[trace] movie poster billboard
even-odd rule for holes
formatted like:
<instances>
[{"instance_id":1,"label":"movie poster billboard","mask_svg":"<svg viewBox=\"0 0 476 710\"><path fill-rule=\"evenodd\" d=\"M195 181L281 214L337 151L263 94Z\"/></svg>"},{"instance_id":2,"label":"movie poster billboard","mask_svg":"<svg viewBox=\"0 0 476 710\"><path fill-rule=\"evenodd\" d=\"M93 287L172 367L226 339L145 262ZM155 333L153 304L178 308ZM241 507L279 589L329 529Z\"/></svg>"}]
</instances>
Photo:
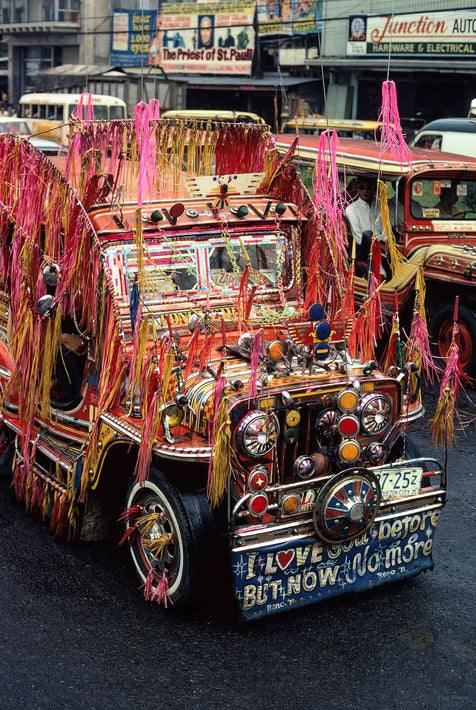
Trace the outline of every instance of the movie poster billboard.
<instances>
[{"instance_id":1,"label":"movie poster billboard","mask_svg":"<svg viewBox=\"0 0 476 710\"><path fill-rule=\"evenodd\" d=\"M374 56L379 55L428 56L438 56L446 58L472 56L476 55L476 9L465 11L451 11L426 12L392 16L388 15L375 16L357 15L349 16L347 47L347 55Z\"/></svg>"},{"instance_id":2,"label":"movie poster billboard","mask_svg":"<svg viewBox=\"0 0 476 710\"><path fill-rule=\"evenodd\" d=\"M256 4L254 0L222 0L218 2L209 2L200 0L199 2L184 2L173 4L164 4L157 18L156 30L150 46L147 63L152 66L159 64L166 73L202 73L214 74L229 73L247 76L251 75L255 44L254 17Z\"/></svg>"},{"instance_id":3,"label":"movie poster billboard","mask_svg":"<svg viewBox=\"0 0 476 710\"><path fill-rule=\"evenodd\" d=\"M260 35L286 35L315 33L321 31L322 5L321 0L258 0L258 22Z\"/></svg>"},{"instance_id":4,"label":"movie poster billboard","mask_svg":"<svg viewBox=\"0 0 476 710\"><path fill-rule=\"evenodd\" d=\"M150 46L154 36L156 24L157 11L127 10L114 10L112 18L112 27L111 42L110 63L125 66L141 66L142 62L146 64Z\"/></svg>"}]
</instances>

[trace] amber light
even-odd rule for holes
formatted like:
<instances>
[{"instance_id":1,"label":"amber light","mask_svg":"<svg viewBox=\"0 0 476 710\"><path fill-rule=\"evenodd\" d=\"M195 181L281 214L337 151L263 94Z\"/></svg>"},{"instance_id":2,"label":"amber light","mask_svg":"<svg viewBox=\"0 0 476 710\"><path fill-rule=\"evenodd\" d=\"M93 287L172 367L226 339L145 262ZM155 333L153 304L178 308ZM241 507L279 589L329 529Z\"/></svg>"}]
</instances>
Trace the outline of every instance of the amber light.
<instances>
[{"instance_id":1,"label":"amber light","mask_svg":"<svg viewBox=\"0 0 476 710\"><path fill-rule=\"evenodd\" d=\"M282 358L284 352L284 348L283 343L277 340L270 343L268 350L269 357L275 362Z\"/></svg>"},{"instance_id":2,"label":"amber light","mask_svg":"<svg viewBox=\"0 0 476 710\"><path fill-rule=\"evenodd\" d=\"M268 498L266 494L262 493L258 493L251 497L249 504L249 510L251 514L257 517L264 515L268 508Z\"/></svg>"},{"instance_id":3,"label":"amber light","mask_svg":"<svg viewBox=\"0 0 476 710\"><path fill-rule=\"evenodd\" d=\"M374 391L375 385L376 384L372 381L373 382L362 382L362 391L365 392Z\"/></svg>"},{"instance_id":4,"label":"amber light","mask_svg":"<svg viewBox=\"0 0 476 710\"><path fill-rule=\"evenodd\" d=\"M282 503L282 508L283 512L289 514L293 513L297 511L300 505L300 497L294 494L285 497Z\"/></svg>"},{"instance_id":5,"label":"amber light","mask_svg":"<svg viewBox=\"0 0 476 710\"><path fill-rule=\"evenodd\" d=\"M342 460L349 463L355 461L359 457L360 453L360 445L355 441L345 441L339 448L339 455Z\"/></svg>"},{"instance_id":6,"label":"amber light","mask_svg":"<svg viewBox=\"0 0 476 710\"><path fill-rule=\"evenodd\" d=\"M358 401L358 397L357 393L353 390L344 390L339 394L337 398L337 402L339 407L342 411L352 411L357 405Z\"/></svg>"}]
</instances>

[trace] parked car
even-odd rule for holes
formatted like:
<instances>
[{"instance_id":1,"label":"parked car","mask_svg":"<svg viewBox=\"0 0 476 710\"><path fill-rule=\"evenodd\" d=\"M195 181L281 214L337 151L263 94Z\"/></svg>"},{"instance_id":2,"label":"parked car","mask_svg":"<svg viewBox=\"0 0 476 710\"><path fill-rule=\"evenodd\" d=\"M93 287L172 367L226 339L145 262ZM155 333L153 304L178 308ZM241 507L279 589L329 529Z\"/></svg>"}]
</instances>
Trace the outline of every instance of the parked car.
<instances>
[{"instance_id":1,"label":"parked car","mask_svg":"<svg viewBox=\"0 0 476 710\"><path fill-rule=\"evenodd\" d=\"M46 139L40 136L32 136L27 122L23 119L15 117L0 116L0 134L5 133L11 134L20 137L27 138L32 145L47 155L52 155L65 154L65 148L55 141Z\"/></svg>"},{"instance_id":2,"label":"parked car","mask_svg":"<svg viewBox=\"0 0 476 710\"><path fill-rule=\"evenodd\" d=\"M82 127L72 135L68 150L83 156L80 167L59 157L50 162L39 152L6 136L0 137L0 302L1 470L13 473L13 490L29 511L40 514L56 536L96 538L114 530L120 515L124 525L117 538L130 547L131 558L147 598L179 607L213 591L232 572L234 595L243 618L251 619L352 591L367 589L432 568L433 536L446 495L446 474L435 459L422 458L407 436L408 424L424 415L421 403L408 392L410 368L404 367L389 375L348 355L342 318L330 324L320 303L302 311L301 246L312 209L294 170L274 151L274 138L265 126L219 124L203 136L203 124L147 123L143 131L133 122ZM193 140L194 175L177 172Z\"/></svg>"},{"instance_id":3,"label":"parked car","mask_svg":"<svg viewBox=\"0 0 476 710\"><path fill-rule=\"evenodd\" d=\"M418 148L428 148L476 158L476 118L445 118L432 121L425 125L421 130L417 132L410 144Z\"/></svg>"},{"instance_id":4,"label":"parked car","mask_svg":"<svg viewBox=\"0 0 476 710\"><path fill-rule=\"evenodd\" d=\"M460 358L465 371L474 378L476 371L476 160L456 155L417 148L410 149L412 167L400 162L389 151L381 152L376 142L346 139L339 141L337 162L348 184L361 175L379 177L387 183L389 201L393 209L390 216L397 233L399 249L406 259L398 274L393 274L380 288L382 302L389 316L393 313L396 292L401 313L407 316L407 325L411 314L416 275L421 266L426 284L426 306L434 352L441 357L446 356L451 340L455 297L459 295ZM306 185L312 183L319 142L319 137L301 136L299 142L295 159ZM356 298L363 302L367 294L367 278L360 275L355 282ZM276 141L282 152L289 148L293 137L281 134ZM453 198L451 207L443 207L444 194Z\"/></svg>"}]
</instances>

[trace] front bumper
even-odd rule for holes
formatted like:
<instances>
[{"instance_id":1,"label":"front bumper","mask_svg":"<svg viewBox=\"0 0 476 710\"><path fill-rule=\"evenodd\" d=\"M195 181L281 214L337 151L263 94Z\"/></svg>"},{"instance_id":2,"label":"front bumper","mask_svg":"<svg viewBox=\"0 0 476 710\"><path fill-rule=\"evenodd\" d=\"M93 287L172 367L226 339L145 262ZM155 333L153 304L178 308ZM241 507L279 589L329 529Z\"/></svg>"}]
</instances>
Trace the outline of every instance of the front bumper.
<instances>
[{"instance_id":1,"label":"front bumper","mask_svg":"<svg viewBox=\"0 0 476 710\"><path fill-rule=\"evenodd\" d=\"M305 523L295 527L282 525L271 528L264 526L259 527L254 536L250 529L235 533L231 556L234 590L242 618L249 620L309 604L353 591L364 591L388 582L415 575L422 571L433 567L432 552L434 535L446 498L445 481L443 485L426 488L422 494L400 501L383 501L370 528L361 535L350 540L332 544L324 542L318 537L312 525Z\"/></svg>"}]
</instances>

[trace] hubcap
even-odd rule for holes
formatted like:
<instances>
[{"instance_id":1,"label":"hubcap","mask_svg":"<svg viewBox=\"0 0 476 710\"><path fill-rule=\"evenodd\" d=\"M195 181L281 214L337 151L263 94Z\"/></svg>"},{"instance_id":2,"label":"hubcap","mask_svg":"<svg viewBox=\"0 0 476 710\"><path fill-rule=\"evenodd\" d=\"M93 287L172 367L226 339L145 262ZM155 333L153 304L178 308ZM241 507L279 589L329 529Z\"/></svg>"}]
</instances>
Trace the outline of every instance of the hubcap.
<instances>
[{"instance_id":1,"label":"hubcap","mask_svg":"<svg viewBox=\"0 0 476 710\"><path fill-rule=\"evenodd\" d=\"M457 337L457 343L459 350L460 365L464 368L469 362L472 355L473 345L469 331L465 323L461 321L458 321L458 325L459 333ZM452 341L453 321L447 321L441 325L438 334L438 348L440 356L444 358L446 357Z\"/></svg>"}]
</instances>

